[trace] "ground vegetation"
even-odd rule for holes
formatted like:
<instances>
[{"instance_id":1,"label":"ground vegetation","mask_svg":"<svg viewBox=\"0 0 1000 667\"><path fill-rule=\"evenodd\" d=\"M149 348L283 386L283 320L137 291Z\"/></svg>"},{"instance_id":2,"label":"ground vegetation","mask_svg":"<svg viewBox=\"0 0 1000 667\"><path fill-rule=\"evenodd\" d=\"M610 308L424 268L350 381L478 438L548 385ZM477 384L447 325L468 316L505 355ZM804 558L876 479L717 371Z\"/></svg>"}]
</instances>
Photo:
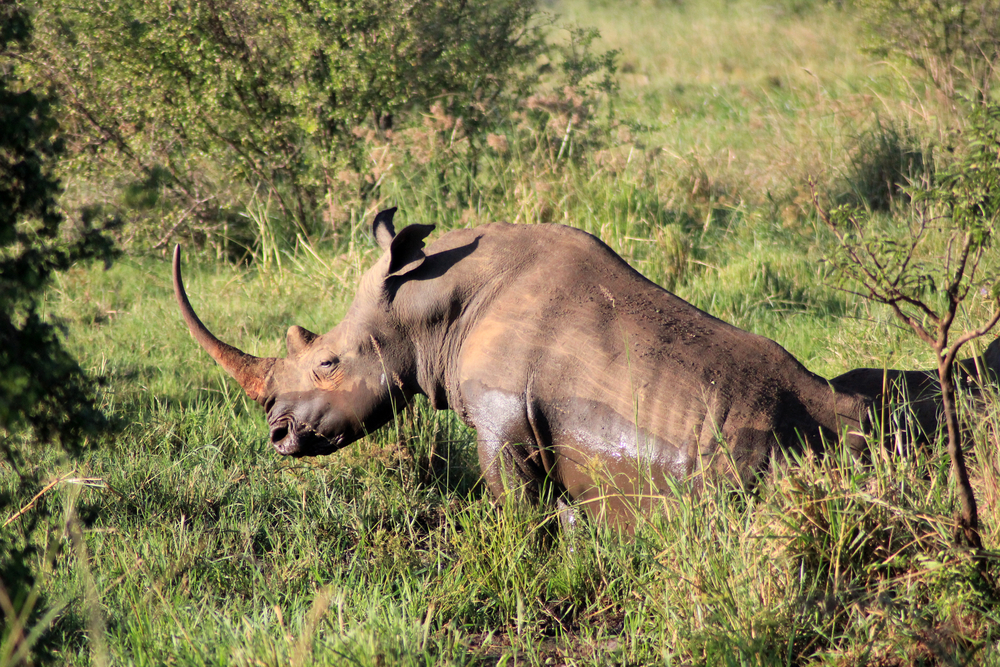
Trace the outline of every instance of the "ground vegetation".
<instances>
[{"instance_id":1,"label":"ground vegetation","mask_svg":"<svg viewBox=\"0 0 1000 667\"><path fill-rule=\"evenodd\" d=\"M289 461L271 452L261 411L189 338L172 298L164 237L186 242L188 294L213 331L256 356L281 354L288 324L325 332L343 316L361 272L379 256L367 229L376 209L398 206L397 222L433 223L439 231L496 220L573 224L600 237L644 274L721 319L777 340L809 368L829 378L854 367L937 368L934 351L835 269L839 240L817 212L848 205L889 234L920 218L914 182L942 183L971 151L968 106L943 93L917 62L873 57L864 16L852 2L758 1L565 0L543 5L544 44L510 70L510 81L478 126L466 114L476 86L440 98L436 89L374 114L369 108L339 125L356 161L331 166L301 217L294 209L290 176L261 176L222 144L201 144L173 112L111 127L178 152L204 192L186 204L171 180L121 158L115 137L96 135L60 93L70 155L62 164L65 214L112 212L125 221L118 241L127 253L110 271L80 265L56 275L38 300L38 313L64 324L68 349L88 372L108 378L98 404L117 431L74 460L40 449L23 463L47 489L35 499L5 467L0 482L13 507L1 534L48 544L25 527L36 513L93 507L78 535L48 534L64 547L48 560L35 552L44 604L49 656L65 664L406 664L991 665L1000 661L997 579L1000 575L1000 408L994 391L956 390L969 484L977 502L982 551L955 546L958 498L944 434L897 450L891 419L863 462L839 450L775 472L750 494L711 485L696 495L680 486L629 536L589 523L568 535L543 508L495 506L478 478L473 437L453 415L417 402L383 430L330 457ZM252 70L225 54L207 22L192 52L198 75L254 87ZM977 282L954 311L955 331L978 327L994 313L995 294ZM117 32L114 39L170 38L183 54L178 24L136 17L135 31ZM309 126L284 119L258 139L310 147ZM40 70L39 51L20 46L12 57L58 92L65 81ZM158 97L124 90L99 99L102 114L137 99L155 110ZM181 217L206 194L228 202L218 218ZM978 276L996 276L1000 260L987 243L978 259ZM75 33L37 12L47 44ZM290 84L267 101L309 100L311 82L295 97ZM283 169L294 162L280 145L265 151ZM132 82L138 92L157 86L153 70ZM170 121L192 135L148 132ZM282 73L299 66L264 49ZM295 21L275 19L259 30L290 30ZM126 60L93 62L109 69L135 65ZM221 104L202 89L207 114ZM986 341L978 338L963 349L981 353ZM74 47L110 36L87 33ZM151 2L157 12L188 5Z\"/></svg>"}]
</instances>

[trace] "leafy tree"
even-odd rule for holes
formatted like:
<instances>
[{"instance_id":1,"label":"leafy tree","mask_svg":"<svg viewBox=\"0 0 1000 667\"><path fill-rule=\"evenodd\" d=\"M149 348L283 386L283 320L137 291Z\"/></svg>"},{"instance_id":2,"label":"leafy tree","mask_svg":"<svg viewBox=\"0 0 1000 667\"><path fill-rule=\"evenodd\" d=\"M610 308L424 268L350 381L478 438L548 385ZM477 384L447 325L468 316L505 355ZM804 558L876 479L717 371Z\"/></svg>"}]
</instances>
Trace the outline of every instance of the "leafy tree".
<instances>
[{"instance_id":1,"label":"leafy tree","mask_svg":"<svg viewBox=\"0 0 1000 667\"><path fill-rule=\"evenodd\" d=\"M97 0L85 3L49 0L38 4L34 48L20 54L35 79L55 85L62 101L61 116L73 140L74 171L93 183L107 183L123 192L123 204L142 209L167 200L171 216L158 232L161 242L183 227L203 234L222 234L254 190L263 190L300 233L317 232L314 222L343 170L366 174L370 167L364 144L367 135L385 133L435 104L459 121L472 142L485 141L483 130L494 119L500 97L523 94L531 79L525 69L545 47L533 0L416 0L404 3L387 0L214 0ZM377 185L376 179L361 179L362 197Z\"/></svg>"},{"instance_id":2,"label":"leafy tree","mask_svg":"<svg viewBox=\"0 0 1000 667\"><path fill-rule=\"evenodd\" d=\"M845 206L826 213L816 201L817 211L839 240L840 254L834 259L838 271L867 299L885 305L923 341L934 350L948 436L948 452L951 459L961 505L960 524L964 541L977 549L982 547L978 524L978 510L965 465L963 435L959 422L953 369L959 350L964 344L990 331L1000 320L1000 283L990 284L977 274L980 264L991 245L1000 213L1000 105L973 109L962 150L954 163L936 174L934 180L912 189L913 207L888 224L873 212ZM984 296L989 310L980 325L954 336L952 330L963 303Z\"/></svg>"},{"instance_id":3,"label":"leafy tree","mask_svg":"<svg viewBox=\"0 0 1000 667\"><path fill-rule=\"evenodd\" d=\"M86 436L99 430L105 422L96 407L94 386L63 346L59 329L38 314L39 296L53 273L84 259L99 257L110 259L113 253L108 238L88 220L82 222L73 239L66 239L61 233L63 218L55 206L60 184L51 174L52 163L62 149L62 142L52 138L58 129L51 116L51 99L20 88L15 63L10 58L12 47L21 47L31 38L30 18L20 5L6 2L0 6L0 252L0 465L18 474L21 492L13 497L0 497L0 518L9 520L17 496L28 497L40 484L39 473L25 466L24 449L47 443L57 445L72 453L78 451ZM21 518L15 527L5 527L0 550L0 663L15 664L26 658L31 645L26 632L38 610L31 567L34 551L30 537L41 518L37 512Z\"/></svg>"}]
</instances>

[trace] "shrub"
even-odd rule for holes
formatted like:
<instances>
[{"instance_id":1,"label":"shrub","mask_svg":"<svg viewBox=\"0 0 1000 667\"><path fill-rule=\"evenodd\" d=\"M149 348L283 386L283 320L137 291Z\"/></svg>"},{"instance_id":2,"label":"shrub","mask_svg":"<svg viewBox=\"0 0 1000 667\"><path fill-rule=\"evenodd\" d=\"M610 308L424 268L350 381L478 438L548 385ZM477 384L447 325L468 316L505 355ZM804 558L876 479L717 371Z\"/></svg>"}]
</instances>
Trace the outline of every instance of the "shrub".
<instances>
[{"instance_id":1,"label":"shrub","mask_svg":"<svg viewBox=\"0 0 1000 667\"><path fill-rule=\"evenodd\" d=\"M66 240L59 232L64 219L57 210L58 181L51 175L52 161L61 152L62 142L50 139L57 130L50 112L51 100L23 88L10 54L13 46L27 43L32 30L28 15L19 5L5 4L0 8L0 221L0 465L17 475L20 497L31 497L40 485L39 472L22 465L24 449L43 443L56 443L70 452L77 450L87 434L95 432L104 422L96 407L94 386L63 346L59 329L38 314L41 292L54 272L65 269L77 261L98 256L110 257L110 245L105 236L85 219L74 240ZM40 606L33 579L35 548L30 537L44 513L31 512L18 524L5 530L0 545L0 664L30 664L30 651L38 649L40 617ZM0 517L18 516L14 498L0 494Z\"/></svg>"},{"instance_id":2,"label":"shrub","mask_svg":"<svg viewBox=\"0 0 1000 667\"><path fill-rule=\"evenodd\" d=\"M1000 215L1000 107L993 105L974 108L953 163L940 170L934 182L912 189L913 205L897 223L888 227L870 212L842 206L828 214L817 205L819 215L835 235L840 245L832 263L851 290L874 302L883 304L925 344L934 350L942 399L942 410L948 433L948 452L953 465L961 508L959 520L964 542L980 550L982 546L978 523L978 510L964 462L965 434L959 424L953 366L962 345L989 332L1000 320L1000 283L978 271L985 256L992 250L992 241ZM956 321L968 327L964 331L953 331Z\"/></svg>"},{"instance_id":3,"label":"shrub","mask_svg":"<svg viewBox=\"0 0 1000 667\"><path fill-rule=\"evenodd\" d=\"M38 7L36 45L28 57L33 78L53 84L63 97L62 121L72 135L70 171L93 191L80 194L83 203L111 203L137 213L154 212L160 223L138 233L155 244L177 231L222 237L244 223L237 213L255 191L264 191L299 235L319 233L315 220L340 181L351 181L364 198L378 185L364 148L370 138L383 136L436 103L469 134L482 135L500 98L524 93L532 81L526 68L544 48L542 31L531 0L471 1L420 0L403 4L385 0L345 3L322 0L264 2L260 0L181 1L102 0L84 4L54 0ZM337 178L345 171L366 176L358 179Z\"/></svg>"}]
</instances>

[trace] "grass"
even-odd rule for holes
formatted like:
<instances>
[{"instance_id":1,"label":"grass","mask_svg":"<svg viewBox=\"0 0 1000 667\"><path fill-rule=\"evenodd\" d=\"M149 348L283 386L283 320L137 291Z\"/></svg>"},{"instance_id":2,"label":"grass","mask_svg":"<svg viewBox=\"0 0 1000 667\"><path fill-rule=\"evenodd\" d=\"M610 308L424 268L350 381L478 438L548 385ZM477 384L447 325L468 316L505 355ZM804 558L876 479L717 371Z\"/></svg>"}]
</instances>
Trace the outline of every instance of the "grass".
<instances>
[{"instance_id":1,"label":"grass","mask_svg":"<svg viewBox=\"0 0 1000 667\"><path fill-rule=\"evenodd\" d=\"M394 425L330 457L288 461L271 451L262 413L190 339L173 303L166 257L134 253L107 270L76 268L61 276L48 295L45 309L65 324L72 347L87 368L106 379L102 404L118 429L78 460L66 461L50 451L33 451L31 461L56 482L25 515L2 529L4 540L23 540L30 513L41 508L62 519L38 534L41 603L62 611L35 622L50 627L46 648L62 664L418 665L611 664L798 665L1000 664L996 551L979 563L951 545L956 506L940 441L899 458L876 452L865 466L839 452L774 473L752 495L714 486L695 496L680 488L630 536L590 523L567 535L545 509L494 505L479 478L473 435L450 412L434 412L423 401L398 416ZM621 48L622 86L608 144L581 162L551 162L528 154L531 144L512 141L511 154L488 158L476 196L463 201L433 186L435 164L403 163L382 186L402 222L435 222L440 230L493 219L568 222L598 235L642 272L714 315L779 342L817 373L830 377L857 366L932 367L929 354L896 326L889 315L833 288L825 258L831 241L810 212L804 183L814 175L834 200L860 172L853 150L880 118L932 138L945 118L927 95L862 57L851 14L821 2L653 2L607 3L567 0L555 8L574 20L601 28L605 48ZM253 200L247 207L259 241L249 270L194 253L186 258L187 287L197 310L219 337L258 355L281 355L287 325L328 331L346 311L359 275L378 255L366 232L370 211L353 211L326 246L283 235L267 201ZM991 394L970 424L974 445L971 464L987 545L1000 544L999 404ZM0 492L15 493L16 475L1 471ZM978 303L964 317L976 321Z\"/></svg>"}]
</instances>

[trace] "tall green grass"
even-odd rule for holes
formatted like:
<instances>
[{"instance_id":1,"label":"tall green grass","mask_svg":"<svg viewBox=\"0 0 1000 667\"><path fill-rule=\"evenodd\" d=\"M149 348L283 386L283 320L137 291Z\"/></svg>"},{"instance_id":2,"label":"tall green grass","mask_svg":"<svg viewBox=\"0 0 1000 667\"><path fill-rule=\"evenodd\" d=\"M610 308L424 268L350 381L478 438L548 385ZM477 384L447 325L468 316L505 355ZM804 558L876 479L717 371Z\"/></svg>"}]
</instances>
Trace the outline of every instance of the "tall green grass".
<instances>
[{"instance_id":1,"label":"tall green grass","mask_svg":"<svg viewBox=\"0 0 1000 667\"><path fill-rule=\"evenodd\" d=\"M838 450L776 471L751 493L712 484L698 495L679 487L629 536L590 522L567 534L549 509L495 504L481 482L472 434L449 412L435 412L422 400L399 414L394 424L330 457L291 461L272 452L262 413L190 338L175 310L165 255L125 257L109 271L76 268L59 277L44 306L64 322L72 348L94 374L105 378L103 406L118 428L76 462L40 450L33 461L55 484L34 501L65 519L39 538L40 589L59 612L37 618L57 662L69 664L336 665L674 664L707 665L1000 664L996 552L978 560L952 546L955 506L946 458L937 440L900 455L878 449L863 463ZM824 259L832 241L810 213L805 177L814 176L832 199L856 173L851 148L879 110L932 135L931 100L916 97L887 70L858 56L854 19L830 3L687 2L567 3L556 9L602 31L605 47L622 49L622 97L597 120L609 140L580 159L550 155L514 130L486 160L461 199L440 185L441 163L403 160L384 182L381 200L355 210L319 244L288 234L266 199L246 202L257 238L238 265L192 251L185 258L186 284L195 307L214 333L256 355L282 355L284 330L293 322L316 332L331 329L346 311L361 272L378 257L367 231L375 207L399 204L398 222L433 222L444 230L494 219L572 224L598 235L646 275L724 320L776 339L812 369L829 377L858 366L933 367L925 352L884 313L833 287ZM981 505L984 543L1000 544L999 404L990 392L968 422L975 442L971 473ZM23 518L1 528L4 539L23 539ZM14 491L13 474L0 471L0 493Z\"/></svg>"},{"instance_id":2,"label":"tall green grass","mask_svg":"<svg viewBox=\"0 0 1000 667\"><path fill-rule=\"evenodd\" d=\"M396 425L331 457L297 461L278 458L270 449L260 410L192 343L174 310L165 260L125 259L111 270L74 270L50 294L49 307L64 318L80 354L109 379L104 405L121 430L73 467L41 455L36 464L69 476L39 500L76 517L86 553L55 527L48 537L57 548L45 586L49 598L67 603L54 625L60 659L79 664L102 661L92 630L102 627L109 661L116 663L251 664L469 664L571 660L579 664L674 662L706 664L790 664L824 656L833 662L988 661L997 642L993 590L968 555L951 548L953 506L947 464L935 442L905 458L876 455L869 466L837 454L779 472L750 497L725 487L663 499L662 514L643 520L635 537L592 524L566 535L546 509L494 505L479 480L472 435L449 413L434 412L422 401L399 416ZM291 269L266 273L195 262L187 272L190 293L204 319L222 336L260 354L279 354L284 325L295 320L322 331L337 320L351 295L332 287L318 309L316 276ZM805 297L747 304L784 283L749 270L743 288L725 291L750 319L741 324L780 332L795 307L835 344L843 311L823 305L821 283L806 284ZM992 398L986 419L976 422L976 488L996 496L996 433ZM784 268L781 255L736 239L745 261ZM1000 538L991 508L985 518L987 544ZM841 369L863 362L865 350L855 350L838 362ZM994 560L989 560L985 577L996 577ZM740 272L735 256L724 269ZM724 292L724 280L705 293ZM790 284L804 283L793 270Z\"/></svg>"}]
</instances>

